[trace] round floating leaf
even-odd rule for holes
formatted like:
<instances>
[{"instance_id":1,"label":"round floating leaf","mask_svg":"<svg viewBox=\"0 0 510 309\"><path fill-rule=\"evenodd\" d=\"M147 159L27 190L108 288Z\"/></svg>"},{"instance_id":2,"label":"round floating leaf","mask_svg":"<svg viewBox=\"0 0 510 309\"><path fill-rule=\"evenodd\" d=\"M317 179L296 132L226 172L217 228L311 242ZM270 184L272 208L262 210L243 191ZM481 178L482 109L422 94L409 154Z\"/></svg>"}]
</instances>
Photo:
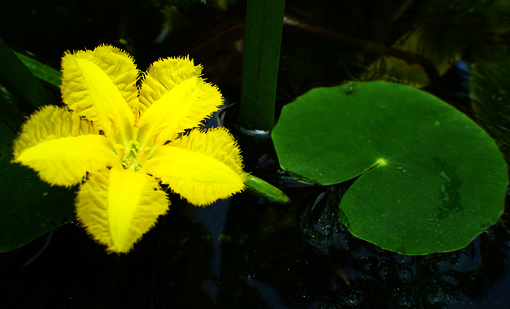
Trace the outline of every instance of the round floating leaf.
<instances>
[{"instance_id":1,"label":"round floating leaf","mask_svg":"<svg viewBox=\"0 0 510 309\"><path fill-rule=\"evenodd\" d=\"M452 251L462 248L496 221L502 213L508 180L506 164L494 141L479 127L466 116L432 95L408 86L383 82L359 82L336 87L313 89L284 108L272 136L282 168L297 176L312 180L323 185L339 183L360 176L343 196L340 206L352 234L386 249L403 254L416 255Z\"/></svg>"}]
</instances>

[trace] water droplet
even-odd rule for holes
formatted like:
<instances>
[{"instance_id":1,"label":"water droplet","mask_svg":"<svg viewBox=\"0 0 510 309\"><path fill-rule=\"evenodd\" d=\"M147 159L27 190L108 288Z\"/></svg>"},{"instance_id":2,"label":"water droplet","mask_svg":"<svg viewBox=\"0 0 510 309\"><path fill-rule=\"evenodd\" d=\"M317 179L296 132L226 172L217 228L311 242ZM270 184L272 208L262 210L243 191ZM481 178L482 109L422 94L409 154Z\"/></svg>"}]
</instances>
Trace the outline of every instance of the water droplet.
<instances>
[{"instance_id":1,"label":"water droplet","mask_svg":"<svg viewBox=\"0 0 510 309\"><path fill-rule=\"evenodd\" d=\"M445 179L448 182L445 184L441 184L440 187L440 191L442 196L442 200L447 203L450 201L450 197L448 191L448 187L450 186L451 180L444 171L443 171L439 173L441 177Z\"/></svg>"},{"instance_id":2,"label":"water droplet","mask_svg":"<svg viewBox=\"0 0 510 309\"><path fill-rule=\"evenodd\" d=\"M441 173L440 171L440 176L447 180L449 182L451 182L451 180L446 174L443 170Z\"/></svg>"},{"instance_id":3,"label":"water droplet","mask_svg":"<svg viewBox=\"0 0 510 309\"><path fill-rule=\"evenodd\" d=\"M357 87L356 84L352 83L354 84L352 84L348 86L347 87L345 91L345 94L353 94L357 91Z\"/></svg>"},{"instance_id":4,"label":"water droplet","mask_svg":"<svg viewBox=\"0 0 510 309\"><path fill-rule=\"evenodd\" d=\"M449 202L449 196L446 188L448 188L444 185L440 185L440 189L442 194L442 200L446 202Z\"/></svg>"}]
</instances>

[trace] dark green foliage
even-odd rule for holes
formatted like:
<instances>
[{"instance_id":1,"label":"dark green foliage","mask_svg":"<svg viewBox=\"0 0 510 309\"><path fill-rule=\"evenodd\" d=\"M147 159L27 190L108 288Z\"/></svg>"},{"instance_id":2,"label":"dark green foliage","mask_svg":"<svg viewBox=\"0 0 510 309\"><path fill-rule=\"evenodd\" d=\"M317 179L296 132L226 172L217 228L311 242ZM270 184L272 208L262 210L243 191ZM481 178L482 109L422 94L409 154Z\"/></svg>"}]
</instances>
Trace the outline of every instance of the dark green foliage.
<instances>
[{"instance_id":1,"label":"dark green foliage","mask_svg":"<svg viewBox=\"0 0 510 309\"><path fill-rule=\"evenodd\" d=\"M475 67L475 72L473 75L472 85L473 97L472 106L476 120L482 125L485 129L498 143L508 162L510 162L510 57L507 52L498 54L492 62L486 61L477 63Z\"/></svg>"},{"instance_id":2,"label":"dark green foliage","mask_svg":"<svg viewBox=\"0 0 510 309\"><path fill-rule=\"evenodd\" d=\"M49 94L40 82L30 71L25 65L15 54L0 37L0 84L7 88L9 92L15 96L18 100L19 106L23 111L29 113L38 107L42 106L51 102L51 98Z\"/></svg>"},{"instance_id":3,"label":"dark green foliage","mask_svg":"<svg viewBox=\"0 0 510 309\"><path fill-rule=\"evenodd\" d=\"M419 47L420 54L428 54L437 62L452 59L459 53L465 53L469 60L474 61L490 58L494 47L501 44L508 44L508 39L510 32L510 22L508 18L510 14L510 2L503 0L456 0L450 1L433 0L429 1L423 1L412 11L416 22L415 27L421 34L422 41Z\"/></svg>"}]
</instances>

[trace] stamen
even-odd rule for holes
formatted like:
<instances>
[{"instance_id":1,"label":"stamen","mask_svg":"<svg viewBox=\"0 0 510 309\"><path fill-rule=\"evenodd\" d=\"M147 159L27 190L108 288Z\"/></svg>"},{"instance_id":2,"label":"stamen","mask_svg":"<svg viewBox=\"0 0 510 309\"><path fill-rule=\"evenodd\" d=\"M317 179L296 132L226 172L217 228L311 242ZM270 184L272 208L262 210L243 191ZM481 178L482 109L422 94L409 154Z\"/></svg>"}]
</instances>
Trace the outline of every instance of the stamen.
<instances>
[{"instance_id":1,"label":"stamen","mask_svg":"<svg viewBox=\"0 0 510 309\"><path fill-rule=\"evenodd\" d=\"M126 155L126 151L122 145L117 144L114 146L113 147L118 150L117 155L117 159L119 159L119 161L122 161L124 158L125 153Z\"/></svg>"},{"instance_id":2,"label":"stamen","mask_svg":"<svg viewBox=\"0 0 510 309\"><path fill-rule=\"evenodd\" d=\"M151 149L151 147L148 147L142 152L140 160L141 161L141 165L144 166L147 162L147 158L149 153Z\"/></svg>"},{"instance_id":3,"label":"stamen","mask_svg":"<svg viewBox=\"0 0 510 309\"><path fill-rule=\"evenodd\" d=\"M138 141L138 137L139 129L137 122L136 122L138 118L136 119L135 120L135 124L133 134L133 140Z\"/></svg>"},{"instance_id":4,"label":"stamen","mask_svg":"<svg viewBox=\"0 0 510 309\"><path fill-rule=\"evenodd\" d=\"M127 154L121 159L121 164L124 168L125 169L131 169L135 171L138 171L142 169L142 165L141 163L139 142L137 141L130 140L123 149L123 152Z\"/></svg>"}]
</instances>

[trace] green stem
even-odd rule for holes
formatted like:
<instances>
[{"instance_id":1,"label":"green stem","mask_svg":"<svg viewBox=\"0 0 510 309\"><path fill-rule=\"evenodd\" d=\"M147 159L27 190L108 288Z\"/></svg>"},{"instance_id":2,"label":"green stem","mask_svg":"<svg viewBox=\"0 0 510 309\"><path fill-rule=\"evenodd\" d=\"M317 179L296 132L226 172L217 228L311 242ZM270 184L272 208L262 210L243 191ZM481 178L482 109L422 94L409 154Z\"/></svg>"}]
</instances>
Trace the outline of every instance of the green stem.
<instances>
[{"instance_id":1,"label":"green stem","mask_svg":"<svg viewBox=\"0 0 510 309\"><path fill-rule=\"evenodd\" d=\"M290 202L290 198L284 193L279 189L259 178L250 174L246 173L247 180L245 184L247 188L247 191L253 194L264 198L269 201L275 203L284 204Z\"/></svg>"},{"instance_id":2,"label":"green stem","mask_svg":"<svg viewBox=\"0 0 510 309\"><path fill-rule=\"evenodd\" d=\"M248 0L247 5L246 27L245 34L241 98L241 125L247 129L269 131L273 128L277 78L282 34L285 0Z\"/></svg>"}]
</instances>

